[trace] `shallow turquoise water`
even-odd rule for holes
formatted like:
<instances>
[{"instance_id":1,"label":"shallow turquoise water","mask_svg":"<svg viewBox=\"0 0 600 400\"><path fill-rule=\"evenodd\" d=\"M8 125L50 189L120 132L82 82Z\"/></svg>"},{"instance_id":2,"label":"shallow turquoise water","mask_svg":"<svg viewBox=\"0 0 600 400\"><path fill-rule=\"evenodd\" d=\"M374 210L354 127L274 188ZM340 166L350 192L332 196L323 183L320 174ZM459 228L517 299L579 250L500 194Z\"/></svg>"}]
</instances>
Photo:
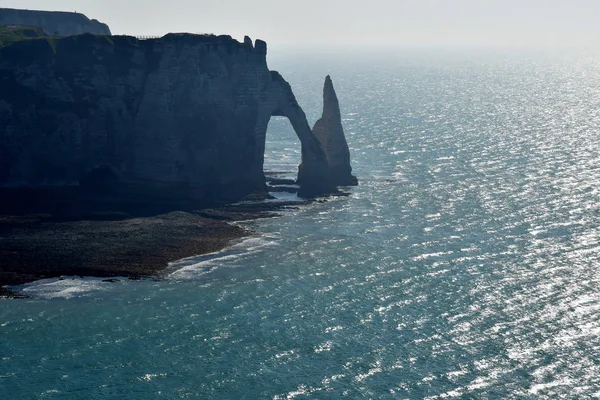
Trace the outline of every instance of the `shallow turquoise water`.
<instances>
[{"instance_id":1,"label":"shallow turquoise water","mask_svg":"<svg viewBox=\"0 0 600 400\"><path fill-rule=\"evenodd\" d=\"M351 195L291 211L279 218L248 222L259 234L218 255L185 261L164 281L105 283L97 281L68 280L37 284L23 289L39 297L30 300L0 301L0 396L12 399L204 398L208 399L395 398L587 398L600 395L600 213L600 61L596 57L445 52L436 54L417 53L297 62L292 56L271 61L291 82L312 123L319 117L322 79L330 72L339 95L354 167L361 184L348 190ZM266 165L268 169L294 172L299 160L298 144L287 121L275 119L270 124Z\"/></svg>"}]
</instances>

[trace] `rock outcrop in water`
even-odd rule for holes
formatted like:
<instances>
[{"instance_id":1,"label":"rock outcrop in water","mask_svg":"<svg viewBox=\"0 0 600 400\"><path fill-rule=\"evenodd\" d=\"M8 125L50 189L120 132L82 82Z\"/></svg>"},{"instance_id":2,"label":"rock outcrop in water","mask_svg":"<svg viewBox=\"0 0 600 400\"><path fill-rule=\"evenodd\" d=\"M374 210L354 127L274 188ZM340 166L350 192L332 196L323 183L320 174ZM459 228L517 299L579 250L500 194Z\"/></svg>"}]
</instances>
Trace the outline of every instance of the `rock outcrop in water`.
<instances>
[{"instance_id":1,"label":"rock outcrop in water","mask_svg":"<svg viewBox=\"0 0 600 400\"><path fill-rule=\"evenodd\" d=\"M230 201L254 192L266 192L263 168L266 131L270 116L288 117L302 143L302 163L299 168L300 195L309 196L333 192L335 187L325 153L312 131L289 85L277 72L269 71L266 61L267 44L257 39L254 45L248 37L241 44L229 36L170 34L160 39L142 40L124 36L96 36L88 34L61 38L25 40L0 48L0 187L55 186L78 185L101 191L118 188L129 193L162 193L167 196ZM328 153L336 163L335 171L344 171L334 148L328 147Z\"/></svg>"},{"instance_id":2,"label":"rock outcrop in water","mask_svg":"<svg viewBox=\"0 0 600 400\"><path fill-rule=\"evenodd\" d=\"M87 33L103 35L110 35L111 31L107 25L96 20L91 20L84 15L79 13L68 12L46 11L28 10L4 8L0 8L0 25L33 26L42 28L47 35L66 36Z\"/></svg>"},{"instance_id":3,"label":"rock outcrop in water","mask_svg":"<svg viewBox=\"0 0 600 400\"><path fill-rule=\"evenodd\" d=\"M350 162L350 155L342 124L339 102L330 76L326 76L323 93L323 110L322 117L318 120L313 128L313 132L321 144L325 152L329 167L329 173L331 181L336 185L344 186L357 185L358 181L356 177L351 174L352 170Z\"/></svg>"}]
</instances>

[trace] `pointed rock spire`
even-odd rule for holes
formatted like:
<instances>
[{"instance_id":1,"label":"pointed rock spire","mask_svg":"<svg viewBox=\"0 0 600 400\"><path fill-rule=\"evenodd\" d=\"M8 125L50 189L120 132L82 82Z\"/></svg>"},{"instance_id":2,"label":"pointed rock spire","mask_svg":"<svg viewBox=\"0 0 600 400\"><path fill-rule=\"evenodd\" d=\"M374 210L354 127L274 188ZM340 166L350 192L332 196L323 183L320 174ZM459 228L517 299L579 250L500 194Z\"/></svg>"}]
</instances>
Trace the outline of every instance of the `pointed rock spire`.
<instances>
[{"instance_id":1,"label":"pointed rock spire","mask_svg":"<svg viewBox=\"0 0 600 400\"><path fill-rule=\"evenodd\" d=\"M339 103L332 81L329 75L325 79L323 94L323 113L321 118L317 122L313 128L313 133L319 141L326 155L329 166L329 173L332 184L341 186L357 185L358 181L356 177L351 174L352 170L350 163L350 155L342 124Z\"/></svg>"}]
</instances>

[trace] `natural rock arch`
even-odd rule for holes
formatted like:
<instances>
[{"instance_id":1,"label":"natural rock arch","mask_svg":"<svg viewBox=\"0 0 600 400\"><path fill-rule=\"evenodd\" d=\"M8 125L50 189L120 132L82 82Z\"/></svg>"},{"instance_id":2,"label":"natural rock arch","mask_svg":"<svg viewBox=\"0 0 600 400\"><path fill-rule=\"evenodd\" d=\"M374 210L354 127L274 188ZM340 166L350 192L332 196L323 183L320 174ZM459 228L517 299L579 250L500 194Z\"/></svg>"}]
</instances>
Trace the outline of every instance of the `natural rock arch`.
<instances>
[{"instance_id":1,"label":"natural rock arch","mask_svg":"<svg viewBox=\"0 0 600 400\"><path fill-rule=\"evenodd\" d=\"M321 194L334 192L335 188L329 177L329 168L326 156L319 141L314 135L309 125L304 112L298 103L289 85L277 71L270 71L271 79L262 99L259 110L256 127L256 133L262 146L257 150L261 152L260 156L264 157L265 144L267 126L271 117L276 116L286 117L290 122L301 143L301 149L302 161L299 167L297 182L300 186L299 195L309 197Z\"/></svg>"}]
</instances>

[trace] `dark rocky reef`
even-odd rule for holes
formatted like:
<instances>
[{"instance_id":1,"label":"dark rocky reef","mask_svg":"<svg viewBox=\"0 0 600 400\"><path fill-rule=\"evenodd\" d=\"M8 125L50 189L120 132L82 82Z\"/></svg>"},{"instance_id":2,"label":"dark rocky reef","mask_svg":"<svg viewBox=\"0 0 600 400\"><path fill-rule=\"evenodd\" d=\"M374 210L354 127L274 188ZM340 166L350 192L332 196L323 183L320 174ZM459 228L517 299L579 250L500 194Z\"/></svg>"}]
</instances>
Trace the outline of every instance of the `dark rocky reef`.
<instances>
[{"instance_id":1,"label":"dark rocky reef","mask_svg":"<svg viewBox=\"0 0 600 400\"><path fill-rule=\"evenodd\" d=\"M356 177L351 174L352 170L350 162L350 153L344 133L341 119L341 115L339 103L331 78L327 76L325 81L323 93L323 110L322 117L318 120L313 128L313 132L321 144L325 152L328 163L330 180L335 185L344 186L357 185L358 181Z\"/></svg>"},{"instance_id":2,"label":"dark rocky reef","mask_svg":"<svg viewBox=\"0 0 600 400\"><path fill-rule=\"evenodd\" d=\"M342 179L330 180L330 171L341 177L348 175L349 159L346 142L341 162L332 144L340 143L341 125L338 102L326 101L325 127L316 129L327 149L327 155L308 125L304 112L297 102L289 85L277 72L269 71L266 61L266 43L257 39L254 45L248 37L242 44L228 36L171 34L159 39L141 40L125 36L100 36L86 34L77 36L23 40L0 48L0 187L67 187L80 186L87 191L103 193L116 190L141 196L148 194L219 202L237 200L251 193L267 192L263 167L266 130L271 115L288 117L302 143L302 161L298 174L301 196L312 196L333 192ZM334 161L335 168L329 168L327 156Z\"/></svg>"},{"instance_id":3,"label":"dark rocky reef","mask_svg":"<svg viewBox=\"0 0 600 400\"><path fill-rule=\"evenodd\" d=\"M107 25L96 20L91 20L84 15L79 13L68 12L46 11L28 10L4 8L0 8L0 25L17 26L33 26L41 28L47 35L64 36L77 35L87 33L102 35L110 35L111 31Z\"/></svg>"}]
</instances>

